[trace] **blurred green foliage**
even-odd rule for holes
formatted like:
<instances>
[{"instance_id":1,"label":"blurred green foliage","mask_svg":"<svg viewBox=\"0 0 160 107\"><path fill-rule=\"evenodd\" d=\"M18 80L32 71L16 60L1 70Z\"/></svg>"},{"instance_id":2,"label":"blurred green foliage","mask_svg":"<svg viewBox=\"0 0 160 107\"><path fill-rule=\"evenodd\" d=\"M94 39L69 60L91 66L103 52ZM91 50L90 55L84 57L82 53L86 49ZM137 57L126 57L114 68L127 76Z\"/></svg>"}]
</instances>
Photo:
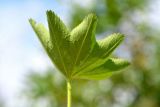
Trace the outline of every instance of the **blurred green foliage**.
<instances>
[{"instance_id":1,"label":"blurred green foliage","mask_svg":"<svg viewBox=\"0 0 160 107\"><path fill-rule=\"evenodd\" d=\"M6 107L4 106L4 102L1 98L0 100L0 107Z\"/></svg>"},{"instance_id":2,"label":"blurred green foliage","mask_svg":"<svg viewBox=\"0 0 160 107\"><path fill-rule=\"evenodd\" d=\"M90 8L85 8L77 4L72 4L72 11L70 27L72 28L81 22L82 18L88 13L93 12L97 14L99 20L97 30L98 30L97 34L101 36L105 35L109 33L118 32L125 34L127 39L124 44L114 55L118 56L126 57L132 61L131 67L124 72L112 77L109 79L101 81L88 81L84 80L78 81L73 82L73 107L160 107L160 71L159 73L160 65L160 33L158 29L148 24L152 21L146 21L141 19L141 16L137 16L137 12L146 15L150 0L145 0L95 0L95 1ZM38 101L40 104L42 99L46 101L46 106L42 106L45 107L66 107L66 90L64 90L66 86L64 79L60 79L60 75L55 72L49 69L45 74L41 74L35 73L29 75L27 79L26 87L25 92L28 97L32 102L32 107L42 107L37 105ZM122 54L124 50L127 53Z\"/></svg>"},{"instance_id":3,"label":"blurred green foliage","mask_svg":"<svg viewBox=\"0 0 160 107\"><path fill-rule=\"evenodd\" d=\"M119 26L117 26L121 21L123 18L128 19L130 14L131 16L133 15L132 13L136 10L144 9L144 8L147 4L148 0L139 0L141 1L133 0L104 0L98 1L100 0L93 0L95 1L90 8L84 8L81 6L73 2L73 8L71 24L71 28L79 24L85 15L91 12L96 13L96 16L97 14L99 21L98 19L97 33L100 33L108 31L117 31L117 30Z\"/></svg>"}]
</instances>

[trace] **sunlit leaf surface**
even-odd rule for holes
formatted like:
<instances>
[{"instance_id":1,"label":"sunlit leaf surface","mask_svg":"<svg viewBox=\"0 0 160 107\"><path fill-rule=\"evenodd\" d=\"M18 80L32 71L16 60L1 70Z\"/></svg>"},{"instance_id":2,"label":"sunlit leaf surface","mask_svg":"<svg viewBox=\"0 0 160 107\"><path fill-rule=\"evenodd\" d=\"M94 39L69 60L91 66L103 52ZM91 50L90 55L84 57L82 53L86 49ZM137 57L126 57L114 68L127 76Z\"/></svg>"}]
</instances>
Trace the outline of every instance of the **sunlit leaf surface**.
<instances>
[{"instance_id":1,"label":"sunlit leaf surface","mask_svg":"<svg viewBox=\"0 0 160 107\"><path fill-rule=\"evenodd\" d=\"M95 34L97 19L96 15L92 14L90 14L86 17L84 19L80 24L71 31L69 31L65 25L55 13L51 11L47 11L47 15L49 31L41 24L38 24L32 19L29 20L35 32L43 45L52 61L56 66L59 70L61 72L65 75L66 78L70 80L75 79L104 79L111 76L112 75L117 71L122 69L129 65L129 62L125 60L121 59L110 58L111 53L116 49L123 40L124 39L124 35L120 34L113 34L109 36L102 40L96 41Z\"/></svg>"}]
</instances>

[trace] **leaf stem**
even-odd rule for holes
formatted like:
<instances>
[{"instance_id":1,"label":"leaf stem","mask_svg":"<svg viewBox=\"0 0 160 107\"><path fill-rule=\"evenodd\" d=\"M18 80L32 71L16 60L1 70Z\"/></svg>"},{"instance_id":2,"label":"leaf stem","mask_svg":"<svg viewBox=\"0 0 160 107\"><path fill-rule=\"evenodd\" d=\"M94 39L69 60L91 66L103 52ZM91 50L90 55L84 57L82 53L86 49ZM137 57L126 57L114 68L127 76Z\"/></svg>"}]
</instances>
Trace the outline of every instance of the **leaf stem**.
<instances>
[{"instance_id":1,"label":"leaf stem","mask_svg":"<svg viewBox=\"0 0 160 107\"><path fill-rule=\"evenodd\" d=\"M69 81L67 81L67 107L71 107L71 82Z\"/></svg>"}]
</instances>

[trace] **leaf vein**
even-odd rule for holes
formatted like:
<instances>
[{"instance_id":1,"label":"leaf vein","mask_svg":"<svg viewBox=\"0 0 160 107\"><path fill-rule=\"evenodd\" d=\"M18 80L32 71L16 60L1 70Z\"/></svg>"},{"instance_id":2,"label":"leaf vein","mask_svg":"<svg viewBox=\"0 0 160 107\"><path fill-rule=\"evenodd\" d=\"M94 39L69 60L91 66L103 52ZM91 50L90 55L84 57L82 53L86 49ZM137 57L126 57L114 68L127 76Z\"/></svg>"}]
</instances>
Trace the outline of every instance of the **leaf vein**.
<instances>
[{"instance_id":1,"label":"leaf vein","mask_svg":"<svg viewBox=\"0 0 160 107\"><path fill-rule=\"evenodd\" d=\"M84 43L86 39L91 25L92 21L92 18L89 24L89 26L87 30L84 38L82 42L82 44L79 51L78 52L75 62L74 67L76 64L78 59L82 49L84 45Z\"/></svg>"}]
</instances>

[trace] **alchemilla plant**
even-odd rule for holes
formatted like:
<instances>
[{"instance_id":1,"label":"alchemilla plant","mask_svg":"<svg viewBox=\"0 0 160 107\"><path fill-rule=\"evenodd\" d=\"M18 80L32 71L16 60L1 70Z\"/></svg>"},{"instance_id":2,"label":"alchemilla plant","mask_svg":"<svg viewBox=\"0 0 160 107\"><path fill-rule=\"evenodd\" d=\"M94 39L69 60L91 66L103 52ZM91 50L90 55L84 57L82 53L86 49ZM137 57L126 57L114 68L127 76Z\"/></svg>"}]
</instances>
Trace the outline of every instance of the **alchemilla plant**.
<instances>
[{"instance_id":1,"label":"alchemilla plant","mask_svg":"<svg viewBox=\"0 0 160 107\"><path fill-rule=\"evenodd\" d=\"M67 107L71 107L71 81L78 79L99 80L108 78L117 72L114 71L118 71L128 66L129 62L123 59L113 58L110 57L111 53L115 50L124 39L124 35L122 34L116 33L109 36L102 40L96 41L95 34L97 19L96 15L92 14L90 14L86 17L84 19L80 24L71 31L70 32L61 20L55 13L51 11L47 11L46 13L47 15L49 31L42 25L44 24L37 23L32 19L29 20L29 21L42 44L51 60L62 74L66 77L68 97L67 103Z\"/></svg>"}]
</instances>

